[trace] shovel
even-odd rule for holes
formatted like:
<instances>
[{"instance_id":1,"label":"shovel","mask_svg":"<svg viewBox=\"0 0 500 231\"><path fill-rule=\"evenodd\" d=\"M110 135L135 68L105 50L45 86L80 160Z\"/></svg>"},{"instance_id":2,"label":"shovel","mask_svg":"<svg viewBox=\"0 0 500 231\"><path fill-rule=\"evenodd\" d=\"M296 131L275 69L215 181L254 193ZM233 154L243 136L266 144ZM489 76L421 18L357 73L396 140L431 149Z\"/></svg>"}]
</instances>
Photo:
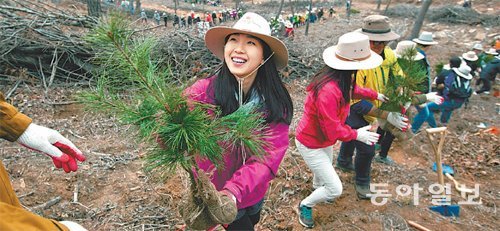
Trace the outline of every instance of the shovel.
<instances>
[{"instance_id":1,"label":"shovel","mask_svg":"<svg viewBox=\"0 0 500 231\"><path fill-rule=\"evenodd\" d=\"M441 160L441 153L444 143L447 127L440 127L438 128L434 128L426 129L427 135L428 138L435 154L436 167L438 178L439 184L445 187L444 181L443 170L443 166ZM460 208L458 205L437 205L439 206L434 206L428 207L433 211L437 212L444 216L459 216ZM436 133L440 135L438 146L435 145L433 139L433 134L437 134ZM443 195L445 195L446 190L443 190Z\"/></svg>"},{"instance_id":2,"label":"shovel","mask_svg":"<svg viewBox=\"0 0 500 231\"><path fill-rule=\"evenodd\" d=\"M474 193L474 190L465 187L464 184L459 183L454 177L454 171L452 167L448 165L442 164L442 170L445 176L450 180L454 182L454 186L457 191L463 193L468 194ZM438 164L434 163L432 169L435 172L437 172L437 165ZM461 194L463 198L465 196L462 194Z\"/></svg>"}]
</instances>

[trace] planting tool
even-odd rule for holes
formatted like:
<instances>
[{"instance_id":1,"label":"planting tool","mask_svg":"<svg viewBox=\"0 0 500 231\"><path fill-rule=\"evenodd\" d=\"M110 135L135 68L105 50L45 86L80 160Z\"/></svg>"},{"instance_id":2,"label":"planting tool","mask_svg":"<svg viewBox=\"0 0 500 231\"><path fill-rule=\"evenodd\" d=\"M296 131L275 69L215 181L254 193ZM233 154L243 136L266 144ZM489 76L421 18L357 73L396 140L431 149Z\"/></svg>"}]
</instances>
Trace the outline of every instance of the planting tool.
<instances>
[{"instance_id":1,"label":"planting tool","mask_svg":"<svg viewBox=\"0 0 500 231\"><path fill-rule=\"evenodd\" d=\"M427 135L428 138L435 154L436 167L438 178L439 183L445 188L442 162L441 158L441 154L444 143L447 127L440 127L438 128L434 128L426 129ZM434 206L428 207L433 211L437 212L444 216L459 216L460 208L458 205L437 205L439 206ZM433 134L437 134L436 133L440 135L439 144L438 142L437 148L434 143L433 138ZM445 195L446 190L443 190L443 195Z\"/></svg>"},{"instance_id":2,"label":"planting tool","mask_svg":"<svg viewBox=\"0 0 500 231\"><path fill-rule=\"evenodd\" d=\"M445 176L450 180L453 181L455 189L459 192L468 193L474 193L474 190L465 187L464 184L459 183L454 177L454 169L450 166L445 164L441 164L442 166L442 171ZM434 163L432 169L433 171L437 172L437 165L438 164ZM464 196L463 194L460 195Z\"/></svg>"}]
</instances>

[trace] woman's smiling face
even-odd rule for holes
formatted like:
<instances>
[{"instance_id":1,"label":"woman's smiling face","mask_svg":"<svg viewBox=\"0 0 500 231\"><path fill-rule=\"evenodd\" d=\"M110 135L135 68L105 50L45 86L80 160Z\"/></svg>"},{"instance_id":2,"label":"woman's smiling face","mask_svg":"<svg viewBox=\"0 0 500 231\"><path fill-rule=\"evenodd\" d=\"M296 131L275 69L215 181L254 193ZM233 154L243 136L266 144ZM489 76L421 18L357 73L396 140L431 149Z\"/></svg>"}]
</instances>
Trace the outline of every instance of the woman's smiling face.
<instances>
[{"instance_id":1,"label":"woman's smiling face","mask_svg":"<svg viewBox=\"0 0 500 231\"><path fill-rule=\"evenodd\" d=\"M257 74L257 71L253 72L259 67L259 65L263 62L264 56L263 46L260 40L250 35L244 34L233 34L229 35L228 39L224 47L224 58L227 65L231 73L235 76L241 78L249 78L253 80Z\"/></svg>"}]
</instances>

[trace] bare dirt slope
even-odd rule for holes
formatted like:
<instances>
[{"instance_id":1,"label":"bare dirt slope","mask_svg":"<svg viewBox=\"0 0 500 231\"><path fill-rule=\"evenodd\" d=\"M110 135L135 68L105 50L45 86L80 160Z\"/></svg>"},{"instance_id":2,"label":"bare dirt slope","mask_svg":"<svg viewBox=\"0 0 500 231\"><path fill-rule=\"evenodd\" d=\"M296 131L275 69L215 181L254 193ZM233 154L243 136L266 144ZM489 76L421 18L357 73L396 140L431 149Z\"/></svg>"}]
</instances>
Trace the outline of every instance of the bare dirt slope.
<instances>
[{"instance_id":1,"label":"bare dirt slope","mask_svg":"<svg viewBox=\"0 0 500 231\"><path fill-rule=\"evenodd\" d=\"M175 230L181 228L183 223L178 212L178 203L185 186L178 173L164 179L147 173L143 170L146 147L134 139L135 128L120 125L115 118L83 111L82 106L73 102L74 95L82 89L68 85L54 87L45 92L37 81L28 81L17 88L11 99L13 104L40 124L56 129L73 141L88 157L77 173L66 174L53 168L50 158L27 150L13 143L0 141L0 156L11 176L13 186L23 205L46 217L62 220L75 220L91 230ZM499 115L495 110L495 103L500 103L500 99L489 96L473 96L468 107L458 110L449 124L449 132L444 150L444 161L454 167L457 179L470 188L478 184L482 205L462 205L460 218L446 218L428 210L432 198L427 187L437 181L436 174L431 170L432 152L424 133L420 133L409 142L394 144L390 154L398 164L393 167L374 163L372 175L374 183L386 183L391 194L386 205L376 206L367 201L360 201L355 196L352 174L339 172L344 188L343 195L332 204L323 204L315 207L316 230L410 230L406 220L412 220L432 230L498 230L500 226L497 210L500 196L500 183L497 174L500 167L498 137L489 132L483 132L475 126L482 122L490 126L500 127ZM312 189L312 175L294 146L292 130L291 145L275 179L272 183L265 204L258 230L305 230L297 221L296 206ZM290 46L306 46L309 53L319 52L327 46L335 44L339 35L360 27L362 18L373 12L375 1L355 1L354 7L361 9L361 14L353 15L350 22L344 21L342 13L338 18L311 25L309 38L303 36L303 28L298 29L296 40L286 42ZM488 35L499 27L488 30L481 27L437 24L426 24L423 29L433 31L448 30L448 35L437 38L440 44L428 52L432 62L445 61L452 55L461 54L468 49L463 43L468 37L453 38L453 35L469 34L470 30L483 31ZM307 79L287 80L295 105L294 124L301 117ZM412 195L398 197L395 190L398 185L412 185L418 183L423 189L416 201ZM403 19L393 19L393 23L400 34L407 29ZM62 199L53 206L40 209L36 207L58 196ZM452 190L452 204L462 200L459 194ZM13 84L6 84L0 89L6 92ZM145 5L150 1L143 1Z\"/></svg>"}]
</instances>

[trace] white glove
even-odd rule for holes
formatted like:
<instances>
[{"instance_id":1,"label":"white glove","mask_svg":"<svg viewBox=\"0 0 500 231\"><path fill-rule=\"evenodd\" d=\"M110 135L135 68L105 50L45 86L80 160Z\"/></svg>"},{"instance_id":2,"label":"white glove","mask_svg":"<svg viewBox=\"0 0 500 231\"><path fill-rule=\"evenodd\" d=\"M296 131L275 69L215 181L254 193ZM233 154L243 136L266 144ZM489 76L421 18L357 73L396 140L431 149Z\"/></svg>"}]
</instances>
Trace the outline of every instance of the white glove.
<instances>
[{"instance_id":1,"label":"white glove","mask_svg":"<svg viewBox=\"0 0 500 231\"><path fill-rule=\"evenodd\" d=\"M389 101L389 98L384 95L380 93L378 93L377 100L381 102L385 102Z\"/></svg>"},{"instance_id":2,"label":"white glove","mask_svg":"<svg viewBox=\"0 0 500 231\"><path fill-rule=\"evenodd\" d=\"M356 140L357 140L364 143L368 145L374 145L378 140L380 136L379 134L374 132L370 132L369 130L371 127L371 125L370 125L357 129L357 135Z\"/></svg>"},{"instance_id":3,"label":"white glove","mask_svg":"<svg viewBox=\"0 0 500 231\"><path fill-rule=\"evenodd\" d=\"M43 153L51 157L56 168L63 168L65 172L76 171L78 167L76 160L83 162L86 158L82 153L73 143L56 131L48 128L31 123L21 136L18 138L17 142L26 147Z\"/></svg>"},{"instance_id":4,"label":"white glove","mask_svg":"<svg viewBox=\"0 0 500 231\"><path fill-rule=\"evenodd\" d=\"M393 125L397 128L401 130L402 130L408 126L408 119L404 117L401 113L393 112L389 112L387 119L387 121Z\"/></svg>"},{"instance_id":5,"label":"white glove","mask_svg":"<svg viewBox=\"0 0 500 231\"><path fill-rule=\"evenodd\" d=\"M430 92L432 93L428 93L425 95L428 102L433 102L437 104L438 105L442 104L444 100L442 96L437 95L437 92Z\"/></svg>"},{"instance_id":6,"label":"white glove","mask_svg":"<svg viewBox=\"0 0 500 231\"><path fill-rule=\"evenodd\" d=\"M89 231L80 225L74 222L70 221L60 221L59 223L63 224L65 226L71 231Z\"/></svg>"}]
</instances>

